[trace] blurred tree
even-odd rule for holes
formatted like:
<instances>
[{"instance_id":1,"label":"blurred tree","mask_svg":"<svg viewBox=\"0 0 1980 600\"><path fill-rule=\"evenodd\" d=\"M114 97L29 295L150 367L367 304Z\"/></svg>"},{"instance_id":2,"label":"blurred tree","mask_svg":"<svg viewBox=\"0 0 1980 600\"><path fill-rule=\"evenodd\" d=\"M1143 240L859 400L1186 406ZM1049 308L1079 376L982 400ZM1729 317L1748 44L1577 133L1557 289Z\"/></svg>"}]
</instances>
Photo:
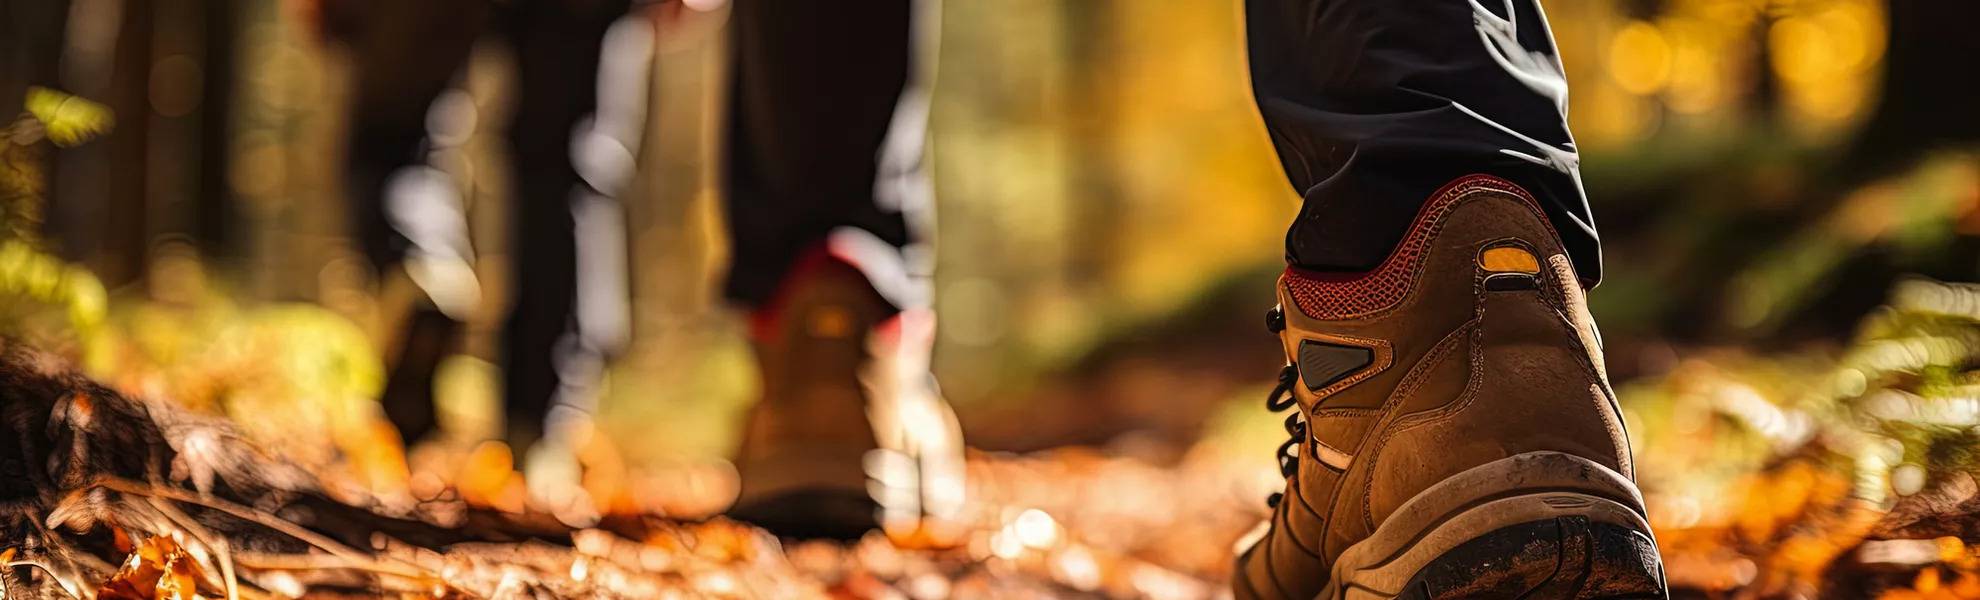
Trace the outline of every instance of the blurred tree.
<instances>
[{"instance_id":1,"label":"blurred tree","mask_svg":"<svg viewBox=\"0 0 1980 600\"><path fill-rule=\"evenodd\" d=\"M1980 277L1979 244L1960 223L1974 193L1959 176L1972 161L1957 156L1980 141L1980 81L1961 76L1957 64L1980 51L1980 39L1959 30L1980 16L1980 4L1922 0L1831 0L1792 2L1760 0L1737 3L1654 3L1653 9L1748 25L1749 72L1741 76L1738 118L1707 128L1664 127L1655 138L1597 150L1590 157L1588 179L1615 271L1608 286L1627 290L1592 296L1611 328L1688 341L1770 341L1784 344L1844 335L1857 316L1879 304L1892 280L1909 271L1957 281ZM1589 88L1587 76L1576 81L1578 95ZM1650 22L1665 23L1675 13L1665 12Z\"/></svg>"},{"instance_id":2,"label":"blurred tree","mask_svg":"<svg viewBox=\"0 0 1980 600\"><path fill-rule=\"evenodd\" d=\"M122 0L79 0L68 25L79 33L66 41L62 52L68 62L60 85L67 91L104 104L119 123L115 132L91 143L63 150L53 157L48 229L55 250L66 259L83 263L112 287L141 279L147 240L145 200L149 151L148 123L153 3Z\"/></svg>"},{"instance_id":3,"label":"blurred tree","mask_svg":"<svg viewBox=\"0 0 1980 600\"><path fill-rule=\"evenodd\" d=\"M1853 172L1846 176L1858 183L1899 172L1930 152L1944 147L1980 143L1980 80L1970 75L1969 61L1980 54L1980 37L1972 34L1973 25L1980 22L1980 3L1937 0L1886 0L1888 45L1879 103L1863 125L1841 160Z\"/></svg>"},{"instance_id":4,"label":"blurred tree","mask_svg":"<svg viewBox=\"0 0 1980 600\"><path fill-rule=\"evenodd\" d=\"M1980 53L1980 39L1966 31L1971 23L1980 22L1980 3L1927 0L1886 0L1883 39L1888 40L1881 78L1870 100L1875 104L1837 153L1808 162L1798 198L1785 213L1753 212L1742 230L1763 234L1753 253L1743 257L1736 269L1727 270L1719 296L1733 305L1723 308L1737 323L1740 297L1752 298L1739 278L1765 269L1781 255L1807 254L1806 242L1841 221L1864 222L1856 213L1869 212L1893 221L1920 218L1940 223L1937 230L1951 229L1961 210L1968 210L1957 196L1970 193L1964 186L1930 186L1879 204L1865 189L1881 181L1929 176L1915 174L1929 158L1972 147L1980 138L1980 80L1960 75L1957 64ZM1848 284L1818 286L1804 291L1804 303L1788 305L1757 332L1792 331L1795 338L1830 337L1846 333L1848 322L1883 301L1883 290L1906 271L1941 278L1968 281L1979 275L1980 239L1948 231L1943 242L1917 247L1884 233L1855 242L1821 279ZM1938 207L1919 217L1904 216L1920 210L1919 201Z\"/></svg>"},{"instance_id":5,"label":"blurred tree","mask_svg":"<svg viewBox=\"0 0 1980 600\"><path fill-rule=\"evenodd\" d=\"M9 121L22 113L28 87L37 85L51 87L57 85L59 64L56 59L61 51L69 7L68 0L0 0L0 118Z\"/></svg>"}]
</instances>

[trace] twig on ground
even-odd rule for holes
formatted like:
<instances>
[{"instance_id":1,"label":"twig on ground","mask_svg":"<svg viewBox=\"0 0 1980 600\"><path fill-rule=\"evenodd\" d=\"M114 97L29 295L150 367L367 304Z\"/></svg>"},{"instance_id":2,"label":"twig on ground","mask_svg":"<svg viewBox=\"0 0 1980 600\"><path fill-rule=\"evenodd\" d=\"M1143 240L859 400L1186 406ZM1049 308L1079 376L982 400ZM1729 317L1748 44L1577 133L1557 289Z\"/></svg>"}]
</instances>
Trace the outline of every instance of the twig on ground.
<instances>
[{"instance_id":1,"label":"twig on ground","mask_svg":"<svg viewBox=\"0 0 1980 600\"><path fill-rule=\"evenodd\" d=\"M399 571L391 570L380 571L375 569L376 565L355 563L334 555L314 554L256 553L243 551L234 556L240 565L251 569L262 570L301 571L326 570L345 570L392 575L402 575Z\"/></svg>"},{"instance_id":2,"label":"twig on ground","mask_svg":"<svg viewBox=\"0 0 1980 600\"><path fill-rule=\"evenodd\" d=\"M105 476L98 478L89 485L102 487L114 491L142 496L153 496L203 506L260 525L302 541L353 563L366 565L365 571L416 579L432 579L432 575L414 565L406 564L396 559L380 560L315 532L265 512L217 498L206 497L174 488L148 486L118 478Z\"/></svg>"},{"instance_id":3,"label":"twig on ground","mask_svg":"<svg viewBox=\"0 0 1980 600\"><path fill-rule=\"evenodd\" d=\"M74 567L79 565L106 577L117 572L118 568L89 553L71 551L72 545L60 532L37 521L29 520L29 523L35 527L38 535L46 542L51 550L50 555Z\"/></svg>"},{"instance_id":4,"label":"twig on ground","mask_svg":"<svg viewBox=\"0 0 1980 600\"><path fill-rule=\"evenodd\" d=\"M199 543L212 551L219 571L219 582L225 590L227 600L239 600L239 591L233 562L230 555L228 541L223 537L215 536L212 532L172 505L170 500L153 496L148 498L150 503L177 526L188 533Z\"/></svg>"},{"instance_id":5,"label":"twig on ground","mask_svg":"<svg viewBox=\"0 0 1980 600\"><path fill-rule=\"evenodd\" d=\"M77 600L81 600L78 584L70 581L55 569L39 561L31 560L16 560L0 564L8 568L16 568L26 566L37 568L48 574L69 597ZM10 598L13 590L9 589L7 592Z\"/></svg>"}]
</instances>

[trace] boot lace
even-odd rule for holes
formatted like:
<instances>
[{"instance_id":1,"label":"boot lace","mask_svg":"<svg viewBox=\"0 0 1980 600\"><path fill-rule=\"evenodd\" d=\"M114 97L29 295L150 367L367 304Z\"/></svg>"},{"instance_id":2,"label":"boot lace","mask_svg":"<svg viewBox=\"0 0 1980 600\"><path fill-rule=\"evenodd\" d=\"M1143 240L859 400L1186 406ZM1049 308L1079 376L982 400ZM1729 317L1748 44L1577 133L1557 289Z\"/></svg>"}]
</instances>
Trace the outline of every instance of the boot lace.
<instances>
[{"instance_id":1,"label":"boot lace","mask_svg":"<svg viewBox=\"0 0 1980 600\"><path fill-rule=\"evenodd\" d=\"M1290 478L1297 474L1300 442L1307 435L1307 425L1302 411L1295 410L1285 419L1284 426L1289 438L1277 448L1275 455L1281 476ZM1295 408L1297 402L1293 390L1299 379L1297 364L1287 364L1280 371L1277 384L1266 399L1266 409L1275 413ZM1267 330L1276 335L1284 331L1286 323L1282 308L1276 306L1267 313ZM1269 507L1276 509L1283 498L1283 492L1275 492L1266 500Z\"/></svg>"}]
</instances>

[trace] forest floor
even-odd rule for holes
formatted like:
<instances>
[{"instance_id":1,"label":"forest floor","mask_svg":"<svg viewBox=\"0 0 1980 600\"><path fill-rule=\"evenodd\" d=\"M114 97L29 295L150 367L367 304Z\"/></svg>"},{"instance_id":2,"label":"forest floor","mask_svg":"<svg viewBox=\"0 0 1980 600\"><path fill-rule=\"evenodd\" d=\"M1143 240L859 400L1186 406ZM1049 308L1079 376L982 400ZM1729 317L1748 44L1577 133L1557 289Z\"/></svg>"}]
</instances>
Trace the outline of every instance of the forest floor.
<instances>
[{"instance_id":1,"label":"forest floor","mask_svg":"<svg viewBox=\"0 0 1980 600\"><path fill-rule=\"evenodd\" d=\"M134 329L163 337L92 343L50 354L10 342L0 353L0 422L22 445L0 450L0 469L24 474L0 485L7 597L186 598L190 597L635 598L1212 598L1225 596L1235 542L1266 515L1264 498L1280 484L1270 450L1283 438L1278 417L1250 404L1215 412L1204 435L1181 450L1127 436L1097 447L1068 447L1021 453L972 452L968 461L969 504L940 538L874 535L852 544L778 540L752 527L714 517L733 490L732 474L709 464L648 465L630 469L620 488L636 499L594 527L574 529L542 514L515 514L461 499L481 482L380 486L379 466L404 459L362 402L350 402L352 370L335 349L363 342L321 322L278 312L226 337L158 333L191 321L177 316ZM1674 349L1660 373L1619 385L1645 494L1675 596L1686 598L1980 598L1980 451L1980 287L1909 279L1848 339L1827 350L1763 355L1740 349ZM67 366L72 360L92 364L93 380ZM179 355L176 363L130 359Z\"/></svg>"}]
</instances>

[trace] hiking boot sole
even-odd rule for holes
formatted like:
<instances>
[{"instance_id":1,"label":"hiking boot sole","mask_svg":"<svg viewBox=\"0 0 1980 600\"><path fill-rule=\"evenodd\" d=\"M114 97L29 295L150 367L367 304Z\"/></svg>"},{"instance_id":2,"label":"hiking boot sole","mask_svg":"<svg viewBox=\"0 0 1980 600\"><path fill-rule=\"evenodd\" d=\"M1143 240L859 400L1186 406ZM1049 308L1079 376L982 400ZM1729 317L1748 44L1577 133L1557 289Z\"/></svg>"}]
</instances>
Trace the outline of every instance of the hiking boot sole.
<instances>
[{"instance_id":1,"label":"hiking boot sole","mask_svg":"<svg viewBox=\"0 0 1980 600\"><path fill-rule=\"evenodd\" d=\"M792 491L736 505L728 514L730 518L760 527L778 537L805 540L832 540L844 542L857 541L869 532L879 529L878 512L880 506L863 492L834 489L807 489Z\"/></svg>"},{"instance_id":2,"label":"hiking boot sole","mask_svg":"<svg viewBox=\"0 0 1980 600\"><path fill-rule=\"evenodd\" d=\"M1334 566L1331 581L1319 596L1320 600L1456 600L1463 599L1600 600L1668 597L1661 560L1635 488L1624 476L1591 461L1563 453L1537 452L1510 457L1468 470L1420 493L1396 511L1367 539L1348 548Z\"/></svg>"}]
</instances>

